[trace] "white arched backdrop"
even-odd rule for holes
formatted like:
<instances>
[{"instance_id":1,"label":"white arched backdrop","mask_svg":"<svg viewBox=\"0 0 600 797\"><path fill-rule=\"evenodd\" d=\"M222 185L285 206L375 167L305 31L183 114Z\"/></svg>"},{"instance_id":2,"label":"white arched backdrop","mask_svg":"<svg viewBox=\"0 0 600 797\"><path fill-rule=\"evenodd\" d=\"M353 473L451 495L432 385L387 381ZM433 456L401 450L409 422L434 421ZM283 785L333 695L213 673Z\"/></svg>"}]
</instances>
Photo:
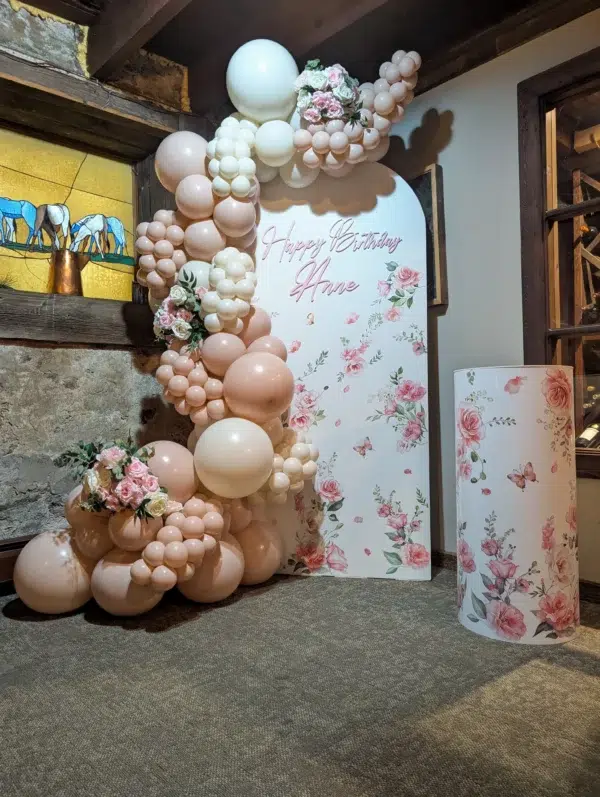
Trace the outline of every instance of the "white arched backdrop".
<instances>
[{"instance_id":1,"label":"white arched backdrop","mask_svg":"<svg viewBox=\"0 0 600 797\"><path fill-rule=\"evenodd\" d=\"M258 284L256 301L272 315L273 331L289 347L288 363L295 377L296 391L289 413L289 425L300 431L308 431L320 450L319 471L314 488L292 497L284 507L269 507L268 513L283 536L287 573L426 580L430 575L429 452L427 377L427 312L425 219L418 200L405 181L380 163L363 163L341 180L323 175L307 189L290 189L279 179L262 186L256 253Z\"/></svg>"}]
</instances>

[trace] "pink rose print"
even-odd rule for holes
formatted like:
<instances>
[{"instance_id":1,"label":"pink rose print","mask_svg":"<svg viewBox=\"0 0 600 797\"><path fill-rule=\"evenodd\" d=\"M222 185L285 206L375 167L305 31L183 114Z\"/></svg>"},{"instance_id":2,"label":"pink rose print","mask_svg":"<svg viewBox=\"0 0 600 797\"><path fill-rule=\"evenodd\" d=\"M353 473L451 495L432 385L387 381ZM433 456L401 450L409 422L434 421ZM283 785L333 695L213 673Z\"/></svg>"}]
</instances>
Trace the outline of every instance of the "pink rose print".
<instances>
[{"instance_id":1,"label":"pink rose print","mask_svg":"<svg viewBox=\"0 0 600 797\"><path fill-rule=\"evenodd\" d=\"M347 324L354 324L359 319L359 315L355 312L352 312L347 318L345 322Z\"/></svg>"},{"instance_id":2,"label":"pink rose print","mask_svg":"<svg viewBox=\"0 0 600 797\"><path fill-rule=\"evenodd\" d=\"M317 404L317 397L314 391L303 391L300 396L297 402L297 405L300 409L308 411L314 410Z\"/></svg>"},{"instance_id":3,"label":"pink rose print","mask_svg":"<svg viewBox=\"0 0 600 797\"><path fill-rule=\"evenodd\" d=\"M370 556L371 556L372 553L370 549L369 548L365 548L364 551L365 555Z\"/></svg>"},{"instance_id":4,"label":"pink rose print","mask_svg":"<svg viewBox=\"0 0 600 797\"><path fill-rule=\"evenodd\" d=\"M570 530L573 532L577 532L577 526L576 505L571 504L566 514L565 518Z\"/></svg>"},{"instance_id":5,"label":"pink rose print","mask_svg":"<svg viewBox=\"0 0 600 797\"><path fill-rule=\"evenodd\" d=\"M337 480L330 478L324 480L319 486L318 491L323 499L331 503L339 501L342 497L341 486Z\"/></svg>"},{"instance_id":6,"label":"pink rose print","mask_svg":"<svg viewBox=\"0 0 600 797\"><path fill-rule=\"evenodd\" d=\"M325 551L321 546L311 545L299 546L296 551L297 558L304 562L310 572L313 572L320 569L325 563Z\"/></svg>"},{"instance_id":7,"label":"pink rose print","mask_svg":"<svg viewBox=\"0 0 600 797\"><path fill-rule=\"evenodd\" d=\"M391 505L387 503L382 503L378 508L377 513L379 517L390 517L392 509Z\"/></svg>"},{"instance_id":8,"label":"pink rose print","mask_svg":"<svg viewBox=\"0 0 600 797\"><path fill-rule=\"evenodd\" d=\"M563 585L567 585L570 581L571 577L570 559L565 549L566 548L561 548L555 556L554 565L557 582Z\"/></svg>"},{"instance_id":9,"label":"pink rose print","mask_svg":"<svg viewBox=\"0 0 600 797\"><path fill-rule=\"evenodd\" d=\"M410 475L412 474L412 470L409 468L407 468L403 471L405 475Z\"/></svg>"},{"instance_id":10,"label":"pink rose print","mask_svg":"<svg viewBox=\"0 0 600 797\"><path fill-rule=\"evenodd\" d=\"M348 393L350 390L350 386L348 385L344 387L343 391L344 393Z\"/></svg>"},{"instance_id":11,"label":"pink rose print","mask_svg":"<svg viewBox=\"0 0 600 797\"><path fill-rule=\"evenodd\" d=\"M516 589L518 592L526 594L529 590L530 582L524 578L518 578L515 583Z\"/></svg>"},{"instance_id":12,"label":"pink rose print","mask_svg":"<svg viewBox=\"0 0 600 797\"><path fill-rule=\"evenodd\" d=\"M555 540L554 536L555 532L554 517L552 516L546 520L546 522L542 528L542 548L545 550L553 550Z\"/></svg>"},{"instance_id":13,"label":"pink rose print","mask_svg":"<svg viewBox=\"0 0 600 797\"><path fill-rule=\"evenodd\" d=\"M460 565L464 572L469 573L475 573L476 567L472 551L467 543L462 538L458 542L458 548L457 553Z\"/></svg>"},{"instance_id":14,"label":"pink rose print","mask_svg":"<svg viewBox=\"0 0 600 797\"><path fill-rule=\"evenodd\" d=\"M546 594L540 601L537 615L541 622L545 622L552 626L555 631L563 631L574 625L575 621L575 615L573 603L564 592L560 592L553 595Z\"/></svg>"},{"instance_id":15,"label":"pink rose print","mask_svg":"<svg viewBox=\"0 0 600 797\"><path fill-rule=\"evenodd\" d=\"M396 413L397 406L396 402L390 399L386 403L384 407L383 414L386 416L392 416Z\"/></svg>"},{"instance_id":16,"label":"pink rose print","mask_svg":"<svg viewBox=\"0 0 600 797\"><path fill-rule=\"evenodd\" d=\"M415 341L412 345L413 353L418 356L422 355L425 351L425 346L423 342L421 341Z\"/></svg>"},{"instance_id":17,"label":"pink rose print","mask_svg":"<svg viewBox=\"0 0 600 797\"><path fill-rule=\"evenodd\" d=\"M357 375L362 372L365 366L366 362L363 357L357 356L348 362L347 363L344 369L345 373L351 375Z\"/></svg>"},{"instance_id":18,"label":"pink rose print","mask_svg":"<svg viewBox=\"0 0 600 797\"><path fill-rule=\"evenodd\" d=\"M111 469L120 464L127 454L123 449L117 446L112 446L101 451L96 457L97 461L107 469Z\"/></svg>"},{"instance_id":19,"label":"pink rose print","mask_svg":"<svg viewBox=\"0 0 600 797\"><path fill-rule=\"evenodd\" d=\"M335 422L335 427L339 427L341 424L341 419L337 419Z\"/></svg>"},{"instance_id":20,"label":"pink rose print","mask_svg":"<svg viewBox=\"0 0 600 797\"><path fill-rule=\"evenodd\" d=\"M338 545L332 543L327 546L326 553L326 558L327 564L331 570L334 570L340 572L345 572L348 566L346 558L343 551Z\"/></svg>"},{"instance_id":21,"label":"pink rose print","mask_svg":"<svg viewBox=\"0 0 600 797\"><path fill-rule=\"evenodd\" d=\"M504 387L504 391L512 395L517 394L526 379L527 378L518 376L513 378L509 379Z\"/></svg>"},{"instance_id":22,"label":"pink rose print","mask_svg":"<svg viewBox=\"0 0 600 797\"><path fill-rule=\"evenodd\" d=\"M404 512L399 514L390 516L387 521L387 525L392 528L399 531L404 529L408 522L408 517Z\"/></svg>"},{"instance_id":23,"label":"pink rose print","mask_svg":"<svg viewBox=\"0 0 600 797\"><path fill-rule=\"evenodd\" d=\"M356 523L363 523L363 517L359 516L355 516L353 519L353 522Z\"/></svg>"},{"instance_id":24,"label":"pink rose print","mask_svg":"<svg viewBox=\"0 0 600 797\"><path fill-rule=\"evenodd\" d=\"M385 298L390 294L391 286L385 281L380 280L377 284L377 291L380 296Z\"/></svg>"},{"instance_id":25,"label":"pink rose print","mask_svg":"<svg viewBox=\"0 0 600 797\"><path fill-rule=\"evenodd\" d=\"M464 480L470 479L472 472L472 466L470 462L465 460L459 462L458 470L459 472L459 477Z\"/></svg>"},{"instance_id":26,"label":"pink rose print","mask_svg":"<svg viewBox=\"0 0 600 797\"><path fill-rule=\"evenodd\" d=\"M301 393L305 391L306 389L304 384L302 383L296 383L294 388L294 392L297 393Z\"/></svg>"},{"instance_id":27,"label":"pink rose print","mask_svg":"<svg viewBox=\"0 0 600 797\"><path fill-rule=\"evenodd\" d=\"M310 428L312 421L312 416L305 411L301 410L291 415L289 419L289 426L296 431L305 431Z\"/></svg>"},{"instance_id":28,"label":"pink rose print","mask_svg":"<svg viewBox=\"0 0 600 797\"><path fill-rule=\"evenodd\" d=\"M482 542L481 547L482 551L488 556L492 557L497 555L499 551L499 544L495 539L487 538Z\"/></svg>"},{"instance_id":29,"label":"pink rose print","mask_svg":"<svg viewBox=\"0 0 600 797\"><path fill-rule=\"evenodd\" d=\"M487 620L490 626L501 636L510 640L519 640L526 634L526 628L522 612L513 606L505 603L499 600L495 600L488 603L487 614Z\"/></svg>"},{"instance_id":30,"label":"pink rose print","mask_svg":"<svg viewBox=\"0 0 600 797\"><path fill-rule=\"evenodd\" d=\"M484 496L487 496L491 495L491 489L487 488L482 488L482 490L481 491Z\"/></svg>"},{"instance_id":31,"label":"pink rose print","mask_svg":"<svg viewBox=\"0 0 600 797\"><path fill-rule=\"evenodd\" d=\"M547 375L542 384L542 392L546 399L547 406L555 412L562 414L568 413L571 405L572 388L570 380L564 371L560 369L548 369L546 372Z\"/></svg>"},{"instance_id":32,"label":"pink rose print","mask_svg":"<svg viewBox=\"0 0 600 797\"><path fill-rule=\"evenodd\" d=\"M133 457L130 463L126 466L125 471L126 475L134 479L143 479L147 475L149 471L148 467L137 458Z\"/></svg>"},{"instance_id":33,"label":"pink rose print","mask_svg":"<svg viewBox=\"0 0 600 797\"><path fill-rule=\"evenodd\" d=\"M555 460L552 464L551 469L551 473L555 474L558 470L558 462L556 461Z\"/></svg>"},{"instance_id":34,"label":"pink rose print","mask_svg":"<svg viewBox=\"0 0 600 797\"><path fill-rule=\"evenodd\" d=\"M399 267L394 273L394 280L397 287L401 290L410 287L418 287L420 278L420 273L407 267Z\"/></svg>"},{"instance_id":35,"label":"pink rose print","mask_svg":"<svg viewBox=\"0 0 600 797\"><path fill-rule=\"evenodd\" d=\"M342 359L348 362L352 360L357 357L358 353L357 349L353 348L345 348L341 354Z\"/></svg>"},{"instance_id":36,"label":"pink rose print","mask_svg":"<svg viewBox=\"0 0 600 797\"><path fill-rule=\"evenodd\" d=\"M416 543L409 543L404 548L403 564L417 568L426 567L430 561L430 555L426 548L422 544Z\"/></svg>"},{"instance_id":37,"label":"pink rose print","mask_svg":"<svg viewBox=\"0 0 600 797\"><path fill-rule=\"evenodd\" d=\"M476 448L485 436L485 428L480 412L472 407L459 407L458 429L464 443L469 448Z\"/></svg>"},{"instance_id":38,"label":"pink rose print","mask_svg":"<svg viewBox=\"0 0 600 797\"><path fill-rule=\"evenodd\" d=\"M504 579L512 578L515 574L518 566L510 559L495 559L488 563L488 566L491 571L497 578Z\"/></svg>"},{"instance_id":39,"label":"pink rose print","mask_svg":"<svg viewBox=\"0 0 600 797\"><path fill-rule=\"evenodd\" d=\"M411 380L403 380L397 387L395 391L395 396L398 401L411 402L416 402L421 400L426 395L427 391L425 387Z\"/></svg>"},{"instance_id":40,"label":"pink rose print","mask_svg":"<svg viewBox=\"0 0 600 797\"><path fill-rule=\"evenodd\" d=\"M301 347L301 342L298 340L293 340L289 347L289 354L294 353L298 351Z\"/></svg>"},{"instance_id":41,"label":"pink rose print","mask_svg":"<svg viewBox=\"0 0 600 797\"><path fill-rule=\"evenodd\" d=\"M405 441L418 441L421 437L423 432L423 428L419 421L415 420L409 420L403 432L403 437Z\"/></svg>"},{"instance_id":42,"label":"pink rose print","mask_svg":"<svg viewBox=\"0 0 600 797\"><path fill-rule=\"evenodd\" d=\"M384 319L388 321L395 322L401 315L400 311L397 307L393 306L384 311Z\"/></svg>"}]
</instances>

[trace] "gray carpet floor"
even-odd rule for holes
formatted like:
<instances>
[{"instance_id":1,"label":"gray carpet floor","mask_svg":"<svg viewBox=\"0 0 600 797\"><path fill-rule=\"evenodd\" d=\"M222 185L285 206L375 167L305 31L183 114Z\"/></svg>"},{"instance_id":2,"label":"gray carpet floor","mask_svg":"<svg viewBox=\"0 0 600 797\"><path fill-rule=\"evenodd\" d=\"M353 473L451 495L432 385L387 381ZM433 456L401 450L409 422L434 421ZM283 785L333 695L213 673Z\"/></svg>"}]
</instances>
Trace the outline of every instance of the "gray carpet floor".
<instances>
[{"instance_id":1,"label":"gray carpet floor","mask_svg":"<svg viewBox=\"0 0 600 797\"><path fill-rule=\"evenodd\" d=\"M0 632L0 794L4 797L189 797L378 797L451 795L455 797L559 797L600 796L600 606L584 605L582 630L576 641L560 647L535 649L489 641L467 632L455 620L454 575L444 570L430 583L287 578L240 592L222 606L202 608L172 597L142 619L113 619L92 604L72 616L40 620L11 595L1 599Z\"/></svg>"}]
</instances>

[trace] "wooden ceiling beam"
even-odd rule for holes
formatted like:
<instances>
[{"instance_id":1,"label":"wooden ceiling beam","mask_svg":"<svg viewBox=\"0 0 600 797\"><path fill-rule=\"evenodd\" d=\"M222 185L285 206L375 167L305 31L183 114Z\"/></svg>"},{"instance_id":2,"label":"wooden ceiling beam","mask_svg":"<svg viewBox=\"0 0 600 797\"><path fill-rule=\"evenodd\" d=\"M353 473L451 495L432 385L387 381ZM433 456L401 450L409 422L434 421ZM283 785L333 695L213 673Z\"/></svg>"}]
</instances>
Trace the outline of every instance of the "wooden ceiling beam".
<instances>
[{"instance_id":1,"label":"wooden ceiling beam","mask_svg":"<svg viewBox=\"0 0 600 797\"><path fill-rule=\"evenodd\" d=\"M130 0L126 3L121 0L110 0L95 22L90 26L88 42L88 66L90 75L105 80L127 61L130 55L141 48L157 33L189 4L192 0Z\"/></svg>"}]
</instances>

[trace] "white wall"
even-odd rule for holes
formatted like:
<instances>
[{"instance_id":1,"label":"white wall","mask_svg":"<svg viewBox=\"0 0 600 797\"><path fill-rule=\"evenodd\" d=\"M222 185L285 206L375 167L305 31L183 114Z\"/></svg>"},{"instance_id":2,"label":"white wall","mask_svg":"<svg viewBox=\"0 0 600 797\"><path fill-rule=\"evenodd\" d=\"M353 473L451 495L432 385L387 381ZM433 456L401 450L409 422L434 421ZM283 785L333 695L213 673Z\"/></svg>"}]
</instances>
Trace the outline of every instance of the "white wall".
<instances>
[{"instance_id":1,"label":"white wall","mask_svg":"<svg viewBox=\"0 0 600 797\"><path fill-rule=\"evenodd\" d=\"M517 109L517 83L600 45L600 9L415 98L402 122L394 129L403 141L395 141L387 163L406 178L421 171L424 166L437 161L443 169L449 296L449 311L438 320L438 342L443 513L440 547L447 551L456 551L455 524L453 370L470 366L519 364L523 363ZM600 481L579 482L579 520L581 551L581 578L600 582Z\"/></svg>"}]
</instances>

